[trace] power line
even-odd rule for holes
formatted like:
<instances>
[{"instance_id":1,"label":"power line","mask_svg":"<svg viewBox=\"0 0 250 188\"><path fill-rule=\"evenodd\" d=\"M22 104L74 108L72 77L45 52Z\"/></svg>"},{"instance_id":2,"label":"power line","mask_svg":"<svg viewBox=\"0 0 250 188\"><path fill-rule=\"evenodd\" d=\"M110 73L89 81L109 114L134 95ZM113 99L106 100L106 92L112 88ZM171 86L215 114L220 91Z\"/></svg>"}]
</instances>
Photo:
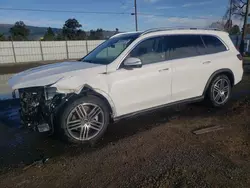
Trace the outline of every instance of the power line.
<instances>
[{"instance_id":1,"label":"power line","mask_svg":"<svg viewBox=\"0 0 250 188\"><path fill-rule=\"evenodd\" d=\"M197 16L185 16L173 15L169 15L167 16L163 14L153 14L147 13L139 12L136 14L144 16L150 16L154 17L152 16L159 17L171 18L173 17L180 18L195 19L201 19L206 20L213 19L213 17L209 17Z\"/></svg>"},{"instance_id":2,"label":"power line","mask_svg":"<svg viewBox=\"0 0 250 188\"><path fill-rule=\"evenodd\" d=\"M0 10L18 11L22 11L39 12L45 12L62 13L70 13L87 14L103 14L120 15L133 15L136 13L126 12L110 12L92 11L81 11L67 10L63 10L45 9L28 9L14 8L10 8L0 7ZM148 16L163 17L168 18L173 17L182 18L199 19L210 19L212 18L207 18L196 16L190 16L192 17L187 16L171 15L165 16L167 15L161 14L154 14L142 12L137 12L137 15Z\"/></svg>"}]
</instances>

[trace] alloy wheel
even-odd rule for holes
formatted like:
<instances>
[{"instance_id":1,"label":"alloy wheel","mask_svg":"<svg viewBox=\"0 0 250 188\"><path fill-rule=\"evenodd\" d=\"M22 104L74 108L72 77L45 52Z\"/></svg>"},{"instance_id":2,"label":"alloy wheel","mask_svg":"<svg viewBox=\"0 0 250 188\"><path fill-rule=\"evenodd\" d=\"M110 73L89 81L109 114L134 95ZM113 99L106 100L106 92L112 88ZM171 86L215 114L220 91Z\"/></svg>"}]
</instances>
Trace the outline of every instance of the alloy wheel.
<instances>
[{"instance_id":1,"label":"alloy wheel","mask_svg":"<svg viewBox=\"0 0 250 188\"><path fill-rule=\"evenodd\" d=\"M92 103L83 103L76 106L76 107L72 109L67 118L67 124L66 126L69 133L72 137L78 140L82 141L86 141L91 139L95 137L102 129L104 125L104 113L102 109L97 105Z\"/></svg>"},{"instance_id":2,"label":"alloy wheel","mask_svg":"<svg viewBox=\"0 0 250 188\"><path fill-rule=\"evenodd\" d=\"M218 104L222 104L229 98L230 90L230 84L227 79L222 78L217 81L216 82L213 87L212 94L213 92L213 97L214 101Z\"/></svg>"}]
</instances>

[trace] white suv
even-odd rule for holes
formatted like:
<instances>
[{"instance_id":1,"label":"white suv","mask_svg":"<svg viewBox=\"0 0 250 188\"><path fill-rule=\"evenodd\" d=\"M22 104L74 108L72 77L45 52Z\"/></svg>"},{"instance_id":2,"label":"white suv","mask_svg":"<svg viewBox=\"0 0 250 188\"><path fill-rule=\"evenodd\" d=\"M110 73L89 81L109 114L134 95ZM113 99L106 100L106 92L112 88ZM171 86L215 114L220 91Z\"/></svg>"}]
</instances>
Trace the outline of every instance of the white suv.
<instances>
[{"instance_id":1,"label":"white suv","mask_svg":"<svg viewBox=\"0 0 250 188\"><path fill-rule=\"evenodd\" d=\"M242 58L226 32L211 30L185 29L173 30L154 29L143 32L122 33L114 36L100 45L79 61L73 62L67 62L47 65L25 71L15 75L8 82L14 91L18 90L21 106L20 112L22 124L41 132L48 131L61 133L61 137L75 143L92 143L98 140L104 133L109 123L127 117L140 113L175 104L199 101L206 99L215 107L219 107L223 105L229 100L232 87L241 81L243 75Z\"/></svg>"}]
</instances>

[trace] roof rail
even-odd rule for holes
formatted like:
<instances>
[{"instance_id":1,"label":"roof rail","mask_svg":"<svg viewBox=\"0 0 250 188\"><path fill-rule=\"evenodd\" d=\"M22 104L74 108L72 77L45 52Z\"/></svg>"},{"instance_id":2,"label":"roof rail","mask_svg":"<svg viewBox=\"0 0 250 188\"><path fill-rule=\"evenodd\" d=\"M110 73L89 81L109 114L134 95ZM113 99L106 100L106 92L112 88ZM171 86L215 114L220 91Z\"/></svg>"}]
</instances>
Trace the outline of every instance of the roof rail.
<instances>
[{"instance_id":1,"label":"roof rail","mask_svg":"<svg viewBox=\"0 0 250 188\"><path fill-rule=\"evenodd\" d=\"M155 28L149 29L145 31L141 34L141 36L146 34L159 31L174 30L200 30L198 29L203 30L209 30L224 31L217 28L197 28L193 27L195 28L185 27L176 27L178 28L174 27L163 27L161 28Z\"/></svg>"},{"instance_id":2,"label":"roof rail","mask_svg":"<svg viewBox=\"0 0 250 188\"><path fill-rule=\"evenodd\" d=\"M124 34L128 34L131 33L129 34L137 33L139 33L134 31L132 32L121 32L114 35L109 38L113 38Z\"/></svg>"}]
</instances>

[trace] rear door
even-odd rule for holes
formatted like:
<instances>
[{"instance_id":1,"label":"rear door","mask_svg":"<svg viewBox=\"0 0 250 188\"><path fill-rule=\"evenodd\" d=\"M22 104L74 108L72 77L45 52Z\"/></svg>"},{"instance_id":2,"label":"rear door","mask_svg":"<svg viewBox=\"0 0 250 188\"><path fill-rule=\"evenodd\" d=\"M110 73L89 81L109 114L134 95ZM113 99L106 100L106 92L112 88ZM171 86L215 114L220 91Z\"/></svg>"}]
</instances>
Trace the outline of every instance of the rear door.
<instances>
[{"instance_id":1,"label":"rear door","mask_svg":"<svg viewBox=\"0 0 250 188\"><path fill-rule=\"evenodd\" d=\"M172 94L171 101L173 102L191 98L201 96L206 83L208 79L211 74L210 61L211 61L210 57L206 55L206 50L203 42L200 35L182 34L184 35L170 35L166 37L167 53L166 57L171 64L172 68Z\"/></svg>"}]
</instances>

